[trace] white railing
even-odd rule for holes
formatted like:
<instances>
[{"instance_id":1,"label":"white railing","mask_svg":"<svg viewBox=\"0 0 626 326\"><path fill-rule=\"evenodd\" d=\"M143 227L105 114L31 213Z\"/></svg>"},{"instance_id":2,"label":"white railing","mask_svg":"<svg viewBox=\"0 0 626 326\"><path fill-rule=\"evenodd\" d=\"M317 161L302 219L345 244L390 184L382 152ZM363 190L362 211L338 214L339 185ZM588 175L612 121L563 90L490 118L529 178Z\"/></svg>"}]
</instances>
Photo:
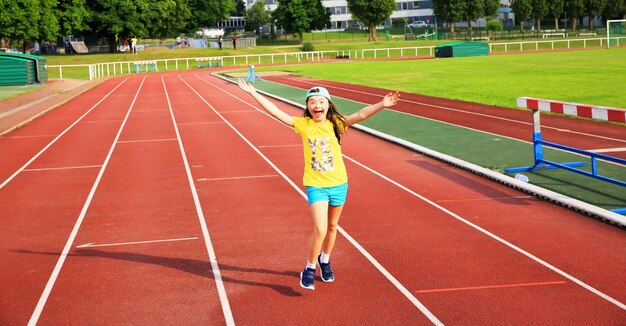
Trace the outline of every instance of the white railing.
<instances>
[{"instance_id":1,"label":"white railing","mask_svg":"<svg viewBox=\"0 0 626 326\"><path fill-rule=\"evenodd\" d=\"M354 50L343 50L299 52L276 54L256 54L233 56L198 57L150 60L154 65L153 71L160 71L183 70L194 68L259 64L274 64L304 62L317 62L327 59L373 59L397 57L421 56L433 56L435 46L423 46L421 47L404 47ZM519 42L489 43L490 52L524 51L546 49L570 49L574 46L578 48L586 48L590 46L597 47L604 47L608 44L605 38L586 38L582 39L550 40L542 40ZM105 77L129 74L143 71L140 66L146 61L124 61L122 62L112 62L78 65L48 65L47 69L59 69L59 78L63 80L63 70L82 68L88 70L89 80ZM617 38L617 46L626 45L626 37ZM85 78L83 70L80 78ZM566 43L564 48L562 43Z\"/></svg>"},{"instance_id":2,"label":"white railing","mask_svg":"<svg viewBox=\"0 0 626 326\"><path fill-rule=\"evenodd\" d=\"M490 52L494 52L495 47L504 47L504 51L495 51L496 52L522 51L529 50L527 45L534 44L534 50L545 49L545 48L539 46L543 44L549 44L551 49L556 49L555 44L561 44L566 43L566 47L557 47L560 49L571 49L573 44L578 44L582 41L582 48L587 48L589 43L595 43L588 46L601 47L605 47L607 44L606 38L580 38L578 39L554 40L549 40L516 42L490 43L489 46ZM620 38L616 38L617 46L622 46L619 44L626 44L626 37L622 37ZM578 45L574 48L580 48Z\"/></svg>"}]
</instances>

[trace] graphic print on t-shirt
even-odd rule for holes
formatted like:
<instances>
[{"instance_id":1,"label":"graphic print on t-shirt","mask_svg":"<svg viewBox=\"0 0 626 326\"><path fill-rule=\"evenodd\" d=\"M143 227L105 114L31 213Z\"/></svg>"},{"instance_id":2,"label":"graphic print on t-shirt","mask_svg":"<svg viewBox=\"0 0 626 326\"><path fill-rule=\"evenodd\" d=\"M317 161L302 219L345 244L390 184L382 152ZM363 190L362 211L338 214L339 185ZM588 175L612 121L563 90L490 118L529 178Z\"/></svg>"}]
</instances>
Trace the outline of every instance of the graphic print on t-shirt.
<instances>
[{"instance_id":1,"label":"graphic print on t-shirt","mask_svg":"<svg viewBox=\"0 0 626 326\"><path fill-rule=\"evenodd\" d=\"M330 172L334 171L334 163L333 154L331 148L331 138L327 137L328 138L307 138L312 153L311 164L311 168L313 171L324 172ZM321 157L318 158L317 154L318 146L319 146Z\"/></svg>"}]
</instances>

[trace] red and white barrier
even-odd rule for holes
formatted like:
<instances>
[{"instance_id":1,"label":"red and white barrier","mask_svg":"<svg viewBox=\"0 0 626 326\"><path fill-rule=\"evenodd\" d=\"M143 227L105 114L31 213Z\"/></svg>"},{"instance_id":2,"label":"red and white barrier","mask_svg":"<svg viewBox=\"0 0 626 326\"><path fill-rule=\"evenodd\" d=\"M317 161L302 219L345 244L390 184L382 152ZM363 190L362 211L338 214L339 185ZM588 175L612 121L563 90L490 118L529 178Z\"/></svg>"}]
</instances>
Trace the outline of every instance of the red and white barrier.
<instances>
[{"instance_id":1,"label":"red and white barrier","mask_svg":"<svg viewBox=\"0 0 626 326\"><path fill-rule=\"evenodd\" d=\"M607 107L580 104L533 98L525 97L521 97L517 98L517 107L563 114L609 121L615 122L626 123L626 109Z\"/></svg>"}]
</instances>

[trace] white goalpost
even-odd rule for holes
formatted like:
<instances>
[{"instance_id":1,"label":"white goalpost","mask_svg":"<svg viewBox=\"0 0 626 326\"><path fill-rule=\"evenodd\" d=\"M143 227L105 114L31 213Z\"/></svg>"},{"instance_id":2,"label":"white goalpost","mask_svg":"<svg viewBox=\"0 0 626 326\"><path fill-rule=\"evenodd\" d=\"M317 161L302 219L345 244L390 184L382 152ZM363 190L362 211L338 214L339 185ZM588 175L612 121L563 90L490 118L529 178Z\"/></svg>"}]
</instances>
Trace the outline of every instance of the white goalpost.
<instances>
[{"instance_id":1,"label":"white goalpost","mask_svg":"<svg viewBox=\"0 0 626 326\"><path fill-rule=\"evenodd\" d=\"M618 19L616 20L607 20L606 26L607 40L607 48L610 48L612 46L616 46L618 47L626 44L626 19Z\"/></svg>"}]
</instances>

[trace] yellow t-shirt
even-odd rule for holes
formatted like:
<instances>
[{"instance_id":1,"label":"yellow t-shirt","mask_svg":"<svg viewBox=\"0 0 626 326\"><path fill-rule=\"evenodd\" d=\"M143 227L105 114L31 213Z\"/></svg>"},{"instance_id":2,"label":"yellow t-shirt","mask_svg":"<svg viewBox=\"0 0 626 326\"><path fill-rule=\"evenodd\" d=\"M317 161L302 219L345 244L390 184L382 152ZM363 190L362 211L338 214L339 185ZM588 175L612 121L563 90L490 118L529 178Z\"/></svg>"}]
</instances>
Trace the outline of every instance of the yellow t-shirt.
<instances>
[{"instance_id":1,"label":"yellow t-shirt","mask_svg":"<svg viewBox=\"0 0 626 326\"><path fill-rule=\"evenodd\" d=\"M324 187L332 187L347 183L347 175L344 163L342 157L341 147L334 133L332 123L328 120L322 125L316 124L312 119L303 117L294 117L294 126L295 132L301 136L303 144L304 156L304 170L303 183L305 186Z\"/></svg>"}]
</instances>

